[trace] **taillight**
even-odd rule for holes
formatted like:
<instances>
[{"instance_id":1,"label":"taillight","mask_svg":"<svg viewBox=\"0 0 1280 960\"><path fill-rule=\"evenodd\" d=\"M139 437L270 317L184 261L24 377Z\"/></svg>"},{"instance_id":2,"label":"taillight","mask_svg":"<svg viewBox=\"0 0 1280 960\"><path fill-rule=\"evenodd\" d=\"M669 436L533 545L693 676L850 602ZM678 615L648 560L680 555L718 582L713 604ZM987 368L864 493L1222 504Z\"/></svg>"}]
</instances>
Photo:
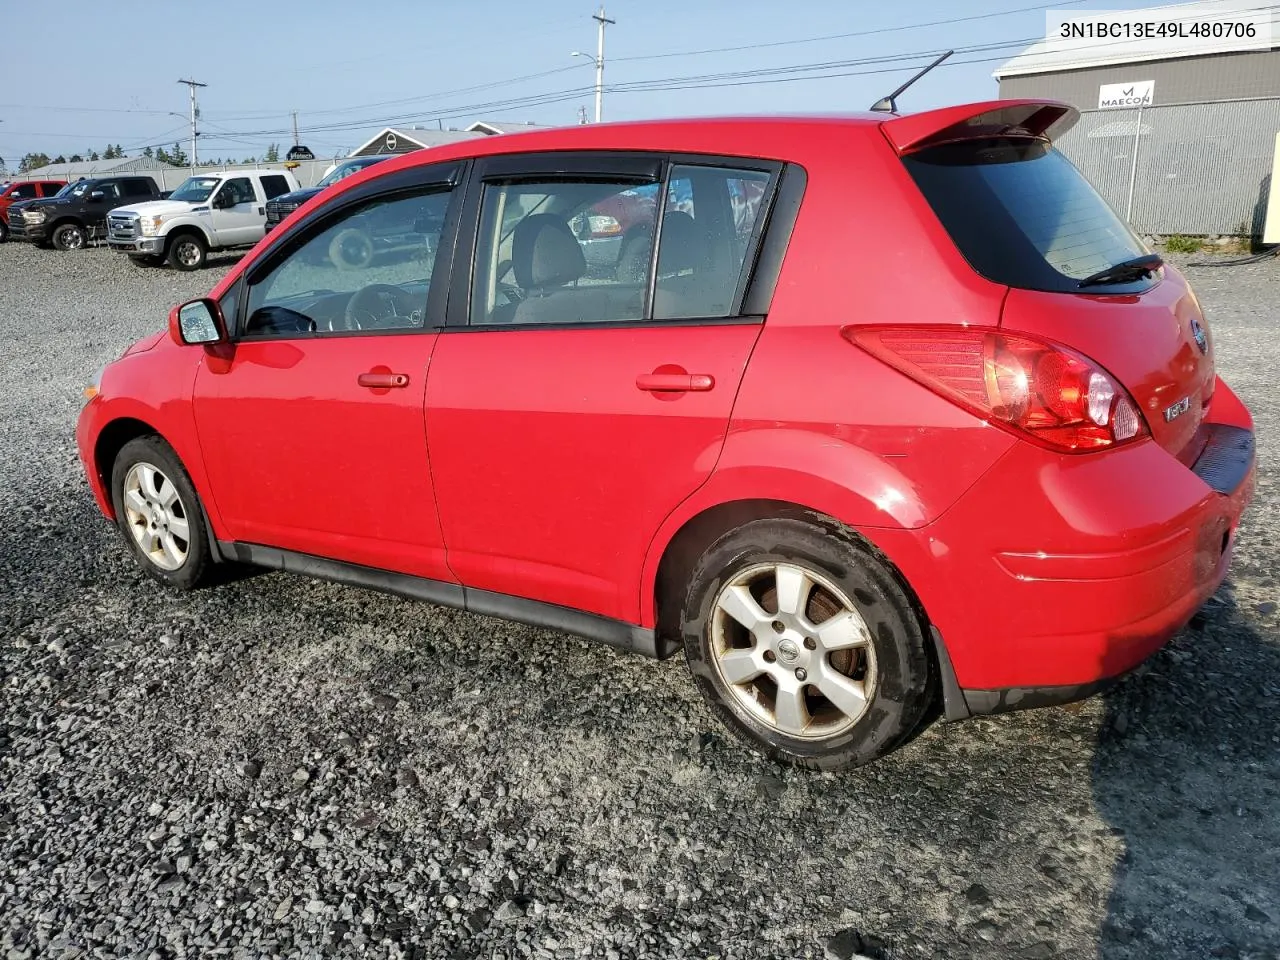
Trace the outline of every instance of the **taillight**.
<instances>
[{"instance_id":1,"label":"taillight","mask_svg":"<svg viewBox=\"0 0 1280 960\"><path fill-rule=\"evenodd\" d=\"M1111 447L1143 436L1146 425L1128 392L1094 362L1069 348L1022 334L990 329L944 327L849 327L841 329L846 339L948 399L992 423L1060 452L1081 452Z\"/></svg>"}]
</instances>

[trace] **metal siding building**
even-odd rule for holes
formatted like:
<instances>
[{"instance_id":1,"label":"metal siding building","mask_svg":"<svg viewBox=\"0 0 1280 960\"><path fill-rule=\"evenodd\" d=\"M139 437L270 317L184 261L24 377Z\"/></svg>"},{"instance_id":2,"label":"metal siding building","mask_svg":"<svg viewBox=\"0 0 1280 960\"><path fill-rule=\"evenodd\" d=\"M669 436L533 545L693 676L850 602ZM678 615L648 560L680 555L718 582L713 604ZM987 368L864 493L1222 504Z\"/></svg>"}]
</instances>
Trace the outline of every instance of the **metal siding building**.
<instances>
[{"instance_id":1,"label":"metal siding building","mask_svg":"<svg viewBox=\"0 0 1280 960\"><path fill-rule=\"evenodd\" d=\"M1081 121L1058 141L1058 145L1121 214L1131 207L1130 220L1137 229L1152 234L1261 235L1271 187L1271 173L1280 125L1280 7L1272 0L1207 0L1142 11L1147 20L1225 20L1249 11L1272 18L1271 47L1262 49L1229 49L1199 54L1154 53L1140 41L1098 41L1085 50L1050 40L1039 41L995 71L1001 98L1040 97L1066 101L1081 110ZM1153 102L1140 108L1099 109L1101 85L1154 81Z\"/></svg>"}]
</instances>

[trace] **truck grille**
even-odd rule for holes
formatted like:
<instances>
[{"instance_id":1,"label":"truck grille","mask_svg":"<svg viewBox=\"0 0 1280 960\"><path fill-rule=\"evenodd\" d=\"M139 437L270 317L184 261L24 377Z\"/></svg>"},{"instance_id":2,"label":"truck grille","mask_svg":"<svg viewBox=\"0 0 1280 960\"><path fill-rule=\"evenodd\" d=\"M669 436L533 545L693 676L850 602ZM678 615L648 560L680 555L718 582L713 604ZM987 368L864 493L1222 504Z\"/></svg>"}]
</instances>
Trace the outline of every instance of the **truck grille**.
<instances>
[{"instance_id":1,"label":"truck grille","mask_svg":"<svg viewBox=\"0 0 1280 960\"><path fill-rule=\"evenodd\" d=\"M123 215L109 214L108 219L108 226L109 238L113 240L131 241L137 239L140 235L140 222L138 217L134 215Z\"/></svg>"},{"instance_id":2,"label":"truck grille","mask_svg":"<svg viewBox=\"0 0 1280 960\"><path fill-rule=\"evenodd\" d=\"M269 201L266 206L266 214L267 222L273 224L277 224L282 221L300 206L300 203L292 202Z\"/></svg>"}]
</instances>

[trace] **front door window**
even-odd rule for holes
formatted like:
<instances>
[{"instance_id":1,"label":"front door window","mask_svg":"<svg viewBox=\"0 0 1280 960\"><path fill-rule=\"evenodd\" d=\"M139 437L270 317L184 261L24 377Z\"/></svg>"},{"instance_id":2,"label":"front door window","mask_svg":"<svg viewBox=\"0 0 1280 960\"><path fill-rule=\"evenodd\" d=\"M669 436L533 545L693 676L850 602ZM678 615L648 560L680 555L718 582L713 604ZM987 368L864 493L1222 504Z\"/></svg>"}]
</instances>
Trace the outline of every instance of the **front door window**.
<instances>
[{"instance_id":1,"label":"front door window","mask_svg":"<svg viewBox=\"0 0 1280 960\"><path fill-rule=\"evenodd\" d=\"M299 336L384 330L421 328L450 192L439 190L379 198L358 205L299 240L287 258L272 272L251 287L243 337Z\"/></svg>"}]
</instances>

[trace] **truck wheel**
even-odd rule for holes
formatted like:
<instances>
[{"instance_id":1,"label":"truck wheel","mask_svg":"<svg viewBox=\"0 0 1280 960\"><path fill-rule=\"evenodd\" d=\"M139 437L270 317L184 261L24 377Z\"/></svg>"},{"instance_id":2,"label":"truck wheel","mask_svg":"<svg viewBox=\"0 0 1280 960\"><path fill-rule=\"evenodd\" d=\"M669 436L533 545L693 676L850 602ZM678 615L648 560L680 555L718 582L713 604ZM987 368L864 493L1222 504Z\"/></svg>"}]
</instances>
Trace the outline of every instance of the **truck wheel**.
<instances>
[{"instance_id":1,"label":"truck wheel","mask_svg":"<svg viewBox=\"0 0 1280 960\"><path fill-rule=\"evenodd\" d=\"M9 232L7 225L4 220L0 219L0 243L8 242Z\"/></svg>"},{"instance_id":2,"label":"truck wheel","mask_svg":"<svg viewBox=\"0 0 1280 960\"><path fill-rule=\"evenodd\" d=\"M64 251L78 250L84 248L86 241L86 230L78 223L66 223L57 227L52 234L53 245L58 249Z\"/></svg>"},{"instance_id":3,"label":"truck wheel","mask_svg":"<svg viewBox=\"0 0 1280 960\"><path fill-rule=\"evenodd\" d=\"M357 228L349 228L337 234L333 239L329 248L330 260L341 270L355 270L365 268L373 258L374 253L372 241L366 232Z\"/></svg>"},{"instance_id":4,"label":"truck wheel","mask_svg":"<svg viewBox=\"0 0 1280 960\"><path fill-rule=\"evenodd\" d=\"M175 269L183 271L191 271L201 268L205 264L207 251L204 241L200 236L190 233L184 233L173 239L169 246L167 257L168 263Z\"/></svg>"},{"instance_id":5,"label":"truck wheel","mask_svg":"<svg viewBox=\"0 0 1280 960\"><path fill-rule=\"evenodd\" d=\"M162 257L152 255L134 256L130 255L128 258L133 265L137 267L158 267L164 262Z\"/></svg>"}]
</instances>

